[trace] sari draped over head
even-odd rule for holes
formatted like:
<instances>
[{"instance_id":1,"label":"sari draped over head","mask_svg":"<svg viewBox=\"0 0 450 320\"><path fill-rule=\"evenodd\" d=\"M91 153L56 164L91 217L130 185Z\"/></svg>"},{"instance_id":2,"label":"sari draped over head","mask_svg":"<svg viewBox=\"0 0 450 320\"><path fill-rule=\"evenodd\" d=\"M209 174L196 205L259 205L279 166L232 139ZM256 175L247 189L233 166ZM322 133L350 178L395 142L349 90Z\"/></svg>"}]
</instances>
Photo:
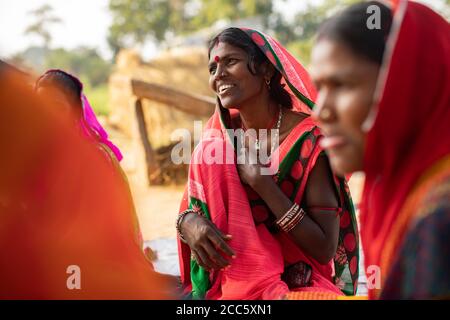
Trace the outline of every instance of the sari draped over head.
<instances>
[{"instance_id":1,"label":"sari draped over head","mask_svg":"<svg viewBox=\"0 0 450 320\"><path fill-rule=\"evenodd\" d=\"M56 71L62 73L66 75L78 83L81 88L80 98L82 110L82 118L80 123L84 134L91 138L96 140L110 149L119 162L124 158L119 148L109 140L108 134L101 124L99 122L87 98L83 92L83 84L78 78L71 74L65 71L58 69L50 69L45 72L38 80L36 83L38 83L40 79L44 77L48 74Z\"/></svg>"},{"instance_id":2,"label":"sari draped over head","mask_svg":"<svg viewBox=\"0 0 450 320\"><path fill-rule=\"evenodd\" d=\"M1 73L0 94L0 148L5 154L0 159L0 299L165 299L174 297L167 277L155 272L151 263L143 252L138 223L129 187L121 171L111 166L111 162L94 144L80 136L78 129L58 113L54 112L56 106L44 97L37 96L29 87L25 80ZM120 167L117 161L113 161L113 165Z\"/></svg>"},{"instance_id":3,"label":"sari draped over head","mask_svg":"<svg viewBox=\"0 0 450 320\"><path fill-rule=\"evenodd\" d=\"M188 184L180 208L180 213L188 208L199 209L224 233L231 234L234 238L228 242L237 255L226 270L208 272L191 259L189 246L178 240L179 256L182 282L186 293L197 299L279 299L291 291L322 292L334 295L355 294L357 286L358 272L358 236L353 207L345 180L335 177L336 188L340 204L340 227L339 244L336 257L327 264L322 265L306 254L296 245L291 236L283 232L273 233L269 230L268 221L274 216L259 195L248 186L241 183L235 163L236 157L233 142L229 135L230 121L231 117L238 116L238 110L225 110L219 103L214 114L208 121L203 137L193 153L189 171ZM318 158L323 151L319 144L322 134L310 116L316 97L316 92L308 74L298 61L273 38L251 29L242 29L262 51L283 77L283 83L293 99L293 110L308 115L305 119L298 124L274 152L278 158L276 180L281 189L292 201L301 204L308 177ZM291 288L280 278L286 266L294 266L297 262L304 262L312 267L312 280L308 287L298 288ZM203 157L210 149L219 150L232 150L231 154L224 151L223 164L215 163L206 163Z\"/></svg>"},{"instance_id":4,"label":"sari draped over head","mask_svg":"<svg viewBox=\"0 0 450 320\"><path fill-rule=\"evenodd\" d=\"M368 133L364 159L364 169L366 177L361 207L361 237L367 266L376 266L380 268L381 276L381 290L369 290L369 298L376 298L383 290L386 281L407 234L419 212L416 204L411 206L411 200L417 199L420 184L427 181L433 167L444 159L447 164L441 173L449 177L450 129L450 29L448 22L426 6L408 1L395 1L394 6L394 19L387 45L375 98L375 108L366 124L372 126ZM429 252L433 258L437 259L438 252ZM415 279L418 283L428 281L424 279ZM418 266L409 265L404 267L411 269ZM431 207L437 203L427 203ZM431 268L427 263L425 268Z\"/></svg>"}]
</instances>

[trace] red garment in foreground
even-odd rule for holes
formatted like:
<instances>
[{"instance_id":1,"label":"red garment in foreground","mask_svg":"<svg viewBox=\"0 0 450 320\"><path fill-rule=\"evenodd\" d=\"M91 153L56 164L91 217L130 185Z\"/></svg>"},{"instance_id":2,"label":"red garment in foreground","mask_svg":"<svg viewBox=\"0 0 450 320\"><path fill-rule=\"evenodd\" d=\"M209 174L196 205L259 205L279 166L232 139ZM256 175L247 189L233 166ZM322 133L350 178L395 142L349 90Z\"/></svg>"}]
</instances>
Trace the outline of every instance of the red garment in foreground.
<instances>
[{"instance_id":1,"label":"red garment in foreground","mask_svg":"<svg viewBox=\"0 0 450 320\"><path fill-rule=\"evenodd\" d=\"M381 267L382 283L386 279L410 223L413 218L414 210L401 214L404 203L425 171L450 153L450 28L448 22L426 6L408 1L399 1L396 9L393 23L380 76L380 87L374 125L368 134L365 156L365 167L366 179L361 206L361 234L366 266L374 265ZM369 290L369 298L376 298L380 292Z\"/></svg>"},{"instance_id":2,"label":"red garment in foreground","mask_svg":"<svg viewBox=\"0 0 450 320\"><path fill-rule=\"evenodd\" d=\"M138 237L139 231L133 204L127 182L104 152L86 139L82 139L73 127L55 114L58 108L39 99L21 79L11 75L0 74L2 85L0 89L0 233L0 299L164 299L172 297L167 277L154 271L151 263L144 255ZM80 289L70 289L80 284Z\"/></svg>"}]
</instances>

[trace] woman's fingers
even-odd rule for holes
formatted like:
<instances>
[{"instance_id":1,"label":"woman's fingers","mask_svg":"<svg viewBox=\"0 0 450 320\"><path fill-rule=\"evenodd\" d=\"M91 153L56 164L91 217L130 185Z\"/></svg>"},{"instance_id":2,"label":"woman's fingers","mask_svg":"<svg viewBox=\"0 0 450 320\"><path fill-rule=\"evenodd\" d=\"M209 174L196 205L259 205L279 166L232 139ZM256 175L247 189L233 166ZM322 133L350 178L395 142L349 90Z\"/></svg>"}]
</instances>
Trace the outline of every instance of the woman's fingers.
<instances>
[{"instance_id":1,"label":"woman's fingers","mask_svg":"<svg viewBox=\"0 0 450 320\"><path fill-rule=\"evenodd\" d=\"M225 241L225 240L229 240L233 237L230 235L224 235L221 231L216 228L215 229L216 233L209 235L209 236L210 241L214 244L215 247L220 249L222 251L227 255L234 258L235 257L235 253L232 249Z\"/></svg>"},{"instance_id":2,"label":"woman's fingers","mask_svg":"<svg viewBox=\"0 0 450 320\"><path fill-rule=\"evenodd\" d=\"M201 219L195 219L198 217L188 217L192 219L186 221L185 230L188 231L190 225L195 226L195 228L184 234L191 248L192 255L199 265L207 269L222 269L230 264L228 260L218 251L220 250L225 254L234 258L235 253L226 242L232 238L231 235L225 235L210 221L203 218ZM194 236L189 236L189 233Z\"/></svg>"},{"instance_id":3,"label":"woman's fingers","mask_svg":"<svg viewBox=\"0 0 450 320\"><path fill-rule=\"evenodd\" d=\"M214 262L214 269L220 269L224 268L230 264L224 257L222 257L215 247L214 247L212 243L204 244L203 248L207 254L208 254L210 259Z\"/></svg>"},{"instance_id":4,"label":"woman's fingers","mask_svg":"<svg viewBox=\"0 0 450 320\"><path fill-rule=\"evenodd\" d=\"M218 237L220 237L226 240L230 240L232 237L233 236L229 234L225 234L220 230L211 222L210 223L210 224L215 232L220 236Z\"/></svg>"},{"instance_id":5,"label":"woman's fingers","mask_svg":"<svg viewBox=\"0 0 450 320\"><path fill-rule=\"evenodd\" d=\"M204 248L199 248L197 249L192 251L193 256L194 254L195 259L199 265L203 267L208 270L213 269L214 269L214 264L209 258L207 254L203 249Z\"/></svg>"}]
</instances>

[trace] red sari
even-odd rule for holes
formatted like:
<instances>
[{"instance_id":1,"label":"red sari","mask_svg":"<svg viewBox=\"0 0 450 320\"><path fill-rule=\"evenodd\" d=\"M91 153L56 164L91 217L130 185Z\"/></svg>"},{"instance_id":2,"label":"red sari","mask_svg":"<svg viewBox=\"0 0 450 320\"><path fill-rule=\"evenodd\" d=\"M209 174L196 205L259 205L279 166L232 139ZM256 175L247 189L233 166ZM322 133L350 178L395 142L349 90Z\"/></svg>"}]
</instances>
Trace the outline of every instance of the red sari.
<instances>
[{"instance_id":1,"label":"red sari","mask_svg":"<svg viewBox=\"0 0 450 320\"><path fill-rule=\"evenodd\" d=\"M306 254L296 245L290 235L283 233L272 233L268 226L273 215L262 199L250 188L242 185L236 168L234 151L228 154L225 150L234 150L233 142L229 138L226 129L230 128L231 118L239 115L235 109L230 112L217 106L217 110L206 126L206 131L201 142L194 151L190 167L188 187L181 205L180 212L188 207L201 209L222 232L232 234L233 238L229 243L237 255L227 270L207 272L190 258L190 248L179 240L179 251L181 275L185 291L195 298L218 299L280 299L291 291L313 291L327 293L335 296L343 294L336 284L342 284L341 288L353 295L356 291L358 272L358 244L356 224L354 213L345 180L336 178L336 188L341 197L341 229L338 253L328 264L322 265ZM312 118L308 117L295 127L275 152L279 155L277 182L281 189L292 201L301 204L303 195L308 177L322 151L319 145L321 134ZM309 114L316 94L308 75L301 65L283 48L273 39L253 30L245 29L246 33L260 48L283 76L293 97L295 111ZM290 288L281 278L285 268L299 262L305 263L312 267L312 281L307 287ZM206 164L203 157L213 148L217 150L224 150L221 164L216 163Z\"/></svg>"},{"instance_id":2,"label":"red sari","mask_svg":"<svg viewBox=\"0 0 450 320\"><path fill-rule=\"evenodd\" d=\"M450 28L448 22L426 6L408 1L398 1L395 10L394 21L388 41L383 65L380 74L379 85L376 98L377 106L371 116L374 121L368 135L366 148L364 169L366 178L361 206L361 235L365 257L366 266L374 265L381 267L381 290L369 290L369 298L377 298L383 290L391 272L392 267L401 251L403 243L420 212L417 191L432 175L437 182L450 173L450 166L441 166L440 178L432 173L433 168L450 155ZM428 259L432 259L440 253L433 253Z\"/></svg>"}]
</instances>

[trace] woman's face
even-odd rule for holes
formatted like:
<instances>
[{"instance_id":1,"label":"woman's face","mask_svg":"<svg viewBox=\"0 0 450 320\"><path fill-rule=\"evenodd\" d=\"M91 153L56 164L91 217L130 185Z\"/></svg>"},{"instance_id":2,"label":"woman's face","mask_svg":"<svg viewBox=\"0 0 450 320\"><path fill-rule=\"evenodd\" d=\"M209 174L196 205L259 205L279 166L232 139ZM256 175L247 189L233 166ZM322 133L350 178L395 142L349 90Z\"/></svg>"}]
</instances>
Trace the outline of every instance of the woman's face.
<instances>
[{"instance_id":1,"label":"woman's face","mask_svg":"<svg viewBox=\"0 0 450 320\"><path fill-rule=\"evenodd\" d=\"M313 47L311 74L318 90L318 95L313 117L318 121L325 136L321 144L327 151L332 166L335 172L342 175L357 171L362 170L366 135L361 126L367 117L373 102L373 98L379 70L379 65L356 55L346 46L332 40L322 39Z\"/></svg>"},{"instance_id":2,"label":"woman's face","mask_svg":"<svg viewBox=\"0 0 450 320\"><path fill-rule=\"evenodd\" d=\"M253 75L248 68L249 59L247 52L242 49L223 42L219 42L210 52L210 58L208 66L210 75L209 80L209 85L219 98L223 107L240 109L246 102L259 95L263 92L265 85L263 75Z\"/></svg>"}]
</instances>

